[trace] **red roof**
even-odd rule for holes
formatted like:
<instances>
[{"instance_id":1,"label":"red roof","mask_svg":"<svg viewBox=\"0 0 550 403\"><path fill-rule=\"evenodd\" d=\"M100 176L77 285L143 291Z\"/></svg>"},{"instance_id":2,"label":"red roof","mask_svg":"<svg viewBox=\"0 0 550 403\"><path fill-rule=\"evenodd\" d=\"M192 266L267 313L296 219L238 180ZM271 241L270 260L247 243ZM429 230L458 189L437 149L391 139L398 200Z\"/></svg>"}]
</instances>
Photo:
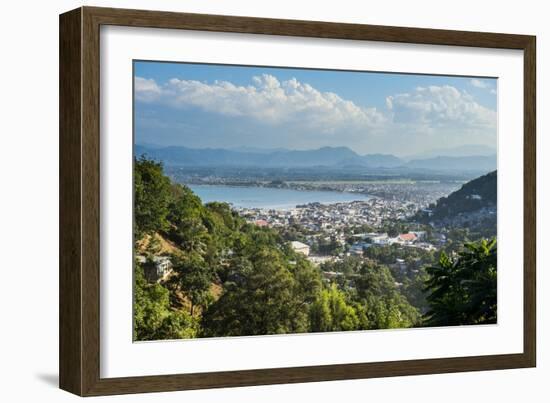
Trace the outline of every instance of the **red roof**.
<instances>
[{"instance_id":1,"label":"red roof","mask_svg":"<svg viewBox=\"0 0 550 403\"><path fill-rule=\"evenodd\" d=\"M255 223L257 226L263 227L268 225L268 222L264 220L259 219L261 220L256 220Z\"/></svg>"},{"instance_id":2,"label":"red roof","mask_svg":"<svg viewBox=\"0 0 550 403\"><path fill-rule=\"evenodd\" d=\"M413 241L417 239L417 236L413 233L408 233L406 234L400 234L399 237L401 240L406 241Z\"/></svg>"}]
</instances>

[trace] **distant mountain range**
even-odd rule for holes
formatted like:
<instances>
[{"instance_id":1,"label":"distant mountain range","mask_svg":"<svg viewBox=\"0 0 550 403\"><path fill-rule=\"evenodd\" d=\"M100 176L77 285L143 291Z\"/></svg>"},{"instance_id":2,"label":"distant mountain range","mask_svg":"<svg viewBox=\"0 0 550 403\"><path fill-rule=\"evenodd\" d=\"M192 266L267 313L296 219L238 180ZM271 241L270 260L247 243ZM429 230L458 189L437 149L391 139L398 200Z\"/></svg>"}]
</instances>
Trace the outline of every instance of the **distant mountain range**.
<instances>
[{"instance_id":1,"label":"distant mountain range","mask_svg":"<svg viewBox=\"0 0 550 403\"><path fill-rule=\"evenodd\" d=\"M146 155L150 158L162 161L166 166L197 167L221 167L225 166L238 167L279 168L329 167L334 169L365 168L423 170L451 171L490 171L496 169L496 155L452 156L438 156L429 158L408 160L402 159L390 154L371 154L361 155L346 147L324 147L312 150L298 150L276 149L272 150L248 148L234 149L216 149L212 148L196 149L179 146L162 147L146 145L136 145L134 151L136 156Z\"/></svg>"}]
</instances>

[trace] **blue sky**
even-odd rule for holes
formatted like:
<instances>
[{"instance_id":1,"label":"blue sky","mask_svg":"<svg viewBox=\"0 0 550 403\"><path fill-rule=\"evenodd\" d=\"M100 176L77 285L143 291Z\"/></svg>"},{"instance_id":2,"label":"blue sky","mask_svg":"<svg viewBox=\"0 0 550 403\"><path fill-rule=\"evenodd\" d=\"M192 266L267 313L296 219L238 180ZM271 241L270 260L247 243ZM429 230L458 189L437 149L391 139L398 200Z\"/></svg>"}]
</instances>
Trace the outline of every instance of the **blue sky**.
<instances>
[{"instance_id":1,"label":"blue sky","mask_svg":"<svg viewBox=\"0 0 550 403\"><path fill-rule=\"evenodd\" d=\"M389 153L405 155L437 148L455 147L471 143L496 147L496 79L367 72L358 72L177 63L134 62L135 95L135 142L162 145L181 145L198 148L213 147L233 148L244 147L305 149L326 146L347 146L360 153Z\"/></svg>"}]
</instances>

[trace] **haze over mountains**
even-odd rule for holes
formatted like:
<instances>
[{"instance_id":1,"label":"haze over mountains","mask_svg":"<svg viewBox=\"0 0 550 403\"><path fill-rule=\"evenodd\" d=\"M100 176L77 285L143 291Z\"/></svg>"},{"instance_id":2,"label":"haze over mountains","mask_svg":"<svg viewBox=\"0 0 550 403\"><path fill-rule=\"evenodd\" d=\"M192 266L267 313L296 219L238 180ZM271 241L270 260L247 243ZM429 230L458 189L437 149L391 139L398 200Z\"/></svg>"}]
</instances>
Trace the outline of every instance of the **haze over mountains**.
<instances>
[{"instance_id":1,"label":"haze over mountains","mask_svg":"<svg viewBox=\"0 0 550 403\"><path fill-rule=\"evenodd\" d=\"M433 149L420 153L413 154L403 158L407 160L424 159L444 156L447 157L459 157L482 156L490 156L496 154L496 148L485 145L478 145L469 144L460 146L448 148L441 148Z\"/></svg>"},{"instance_id":2,"label":"haze over mountains","mask_svg":"<svg viewBox=\"0 0 550 403\"><path fill-rule=\"evenodd\" d=\"M466 171L490 171L496 169L496 153L488 147L477 150L483 154L462 155L468 149L460 150L447 149L447 153L453 155L434 155L426 152L426 157L409 159L399 158L390 154L371 154L361 155L346 147L324 147L312 150L258 149L248 147L235 149L218 149L212 148L196 149L179 146L172 146L164 147L136 144L134 152L136 156L146 155L150 158L160 160L167 166L196 167L221 167L225 166L236 167L281 168L329 167L336 169L359 168L386 169L432 170L443 171L455 170Z\"/></svg>"}]
</instances>

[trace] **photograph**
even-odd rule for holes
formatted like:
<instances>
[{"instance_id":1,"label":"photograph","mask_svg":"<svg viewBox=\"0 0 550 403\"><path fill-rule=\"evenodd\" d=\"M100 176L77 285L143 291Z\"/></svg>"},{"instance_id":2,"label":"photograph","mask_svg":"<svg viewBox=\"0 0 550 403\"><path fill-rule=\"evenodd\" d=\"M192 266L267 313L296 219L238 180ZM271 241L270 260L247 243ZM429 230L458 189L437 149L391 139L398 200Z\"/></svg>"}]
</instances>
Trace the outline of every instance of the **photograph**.
<instances>
[{"instance_id":1,"label":"photograph","mask_svg":"<svg viewBox=\"0 0 550 403\"><path fill-rule=\"evenodd\" d=\"M134 265L133 341L354 331L445 326L486 325L497 324L497 82L495 78L185 63L137 60L133 61L134 136Z\"/></svg>"}]
</instances>

